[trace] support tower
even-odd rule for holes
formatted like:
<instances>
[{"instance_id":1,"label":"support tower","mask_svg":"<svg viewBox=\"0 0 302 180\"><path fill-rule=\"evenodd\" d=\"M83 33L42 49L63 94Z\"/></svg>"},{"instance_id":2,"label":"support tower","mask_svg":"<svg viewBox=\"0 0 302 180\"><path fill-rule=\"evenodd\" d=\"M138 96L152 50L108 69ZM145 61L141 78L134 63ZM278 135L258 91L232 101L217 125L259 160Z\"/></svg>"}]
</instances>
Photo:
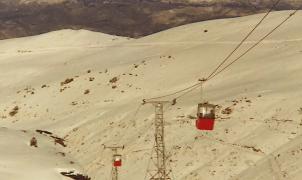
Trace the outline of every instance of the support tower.
<instances>
[{"instance_id":1,"label":"support tower","mask_svg":"<svg viewBox=\"0 0 302 180\"><path fill-rule=\"evenodd\" d=\"M155 141L152 153L151 155L152 167L148 167L147 173L149 180L171 180L170 175L171 171L167 167L167 156L165 148L165 143L164 139L165 135L164 126L164 104L169 103L171 103L168 101L150 101L152 102L147 102L145 103L150 103L154 105L155 109L155 119L154 123L155 127Z\"/></svg>"}]
</instances>

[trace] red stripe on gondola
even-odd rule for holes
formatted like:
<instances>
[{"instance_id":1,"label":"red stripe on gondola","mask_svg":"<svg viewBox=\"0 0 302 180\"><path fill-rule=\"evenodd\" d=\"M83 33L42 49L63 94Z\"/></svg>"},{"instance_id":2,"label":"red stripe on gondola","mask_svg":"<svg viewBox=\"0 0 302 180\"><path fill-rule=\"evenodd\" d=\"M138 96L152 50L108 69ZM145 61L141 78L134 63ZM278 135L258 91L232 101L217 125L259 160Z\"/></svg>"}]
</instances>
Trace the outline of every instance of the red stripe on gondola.
<instances>
[{"instance_id":1,"label":"red stripe on gondola","mask_svg":"<svg viewBox=\"0 0 302 180\"><path fill-rule=\"evenodd\" d=\"M113 165L116 167L120 167L122 165L122 161L114 161Z\"/></svg>"},{"instance_id":2,"label":"red stripe on gondola","mask_svg":"<svg viewBox=\"0 0 302 180\"><path fill-rule=\"evenodd\" d=\"M212 130L214 129L214 125L215 119L205 118L200 118L196 120L196 128L200 130Z\"/></svg>"}]
</instances>

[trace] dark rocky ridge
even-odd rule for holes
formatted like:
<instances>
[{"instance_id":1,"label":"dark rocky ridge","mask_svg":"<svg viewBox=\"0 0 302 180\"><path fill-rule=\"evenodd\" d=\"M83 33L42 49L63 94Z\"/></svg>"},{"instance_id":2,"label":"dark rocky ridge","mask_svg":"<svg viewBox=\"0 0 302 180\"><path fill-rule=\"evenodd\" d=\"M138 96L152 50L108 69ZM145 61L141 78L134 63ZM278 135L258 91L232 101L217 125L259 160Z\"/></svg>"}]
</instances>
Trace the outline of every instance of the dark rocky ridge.
<instances>
[{"instance_id":1,"label":"dark rocky ridge","mask_svg":"<svg viewBox=\"0 0 302 180\"><path fill-rule=\"evenodd\" d=\"M148 35L157 32L173 27L189 23L213 19L235 17L248 15L263 12L273 5L272 1L268 0L259 1L255 0L228 0L207 2L203 0L192 3L186 0L171 1L159 0L66 0L60 3L34 2L24 3L20 3L20 0L0 0L0 39L19 37L39 34L55 30L64 29L84 29L122 36L137 37ZM297 8L302 2L291 0L279 4L276 10L287 10Z\"/></svg>"}]
</instances>

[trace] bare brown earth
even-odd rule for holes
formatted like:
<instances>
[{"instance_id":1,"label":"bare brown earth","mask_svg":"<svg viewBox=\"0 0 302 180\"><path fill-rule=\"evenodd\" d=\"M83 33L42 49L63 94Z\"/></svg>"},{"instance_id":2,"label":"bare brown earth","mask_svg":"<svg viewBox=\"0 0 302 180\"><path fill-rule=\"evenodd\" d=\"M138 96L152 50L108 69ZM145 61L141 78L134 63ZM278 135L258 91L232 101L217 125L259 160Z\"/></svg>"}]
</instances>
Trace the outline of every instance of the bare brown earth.
<instances>
[{"instance_id":1,"label":"bare brown earth","mask_svg":"<svg viewBox=\"0 0 302 180\"><path fill-rule=\"evenodd\" d=\"M38 0L0 0L0 39L12 38L39 34L55 30L66 29L84 29L122 36L135 37L139 37L147 35L177 26L200 21L223 18L228 18L248 15L263 12L270 8L273 3L271 0L265 0L261 1L253 0L222 0L218 1L214 0L211 1L207 0L192 1L188 0L91 0L60 0L56 1ZM275 10L286 10L298 8L302 3L294 0L282 1Z\"/></svg>"}]
</instances>

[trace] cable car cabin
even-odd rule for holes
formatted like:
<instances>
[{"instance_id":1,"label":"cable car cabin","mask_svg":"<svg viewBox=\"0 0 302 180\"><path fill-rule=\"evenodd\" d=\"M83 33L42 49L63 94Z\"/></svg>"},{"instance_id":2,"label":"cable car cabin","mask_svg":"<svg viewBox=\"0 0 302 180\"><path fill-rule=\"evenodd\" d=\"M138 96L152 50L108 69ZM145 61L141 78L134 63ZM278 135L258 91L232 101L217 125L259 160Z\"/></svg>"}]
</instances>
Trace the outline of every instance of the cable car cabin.
<instances>
[{"instance_id":1,"label":"cable car cabin","mask_svg":"<svg viewBox=\"0 0 302 180\"><path fill-rule=\"evenodd\" d=\"M212 130L214 129L215 113L215 108L216 106L212 104L204 103L201 103L199 104L198 105L197 117L196 124L197 129L202 130Z\"/></svg>"},{"instance_id":2,"label":"cable car cabin","mask_svg":"<svg viewBox=\"0 0 302 180\"><path fill-rule=\"evenodd\" d=\"M118 155L114 155L113 164L114 167L118 167L122 166L122 156L117 154Z\"/></svg>"}]
</instances>

